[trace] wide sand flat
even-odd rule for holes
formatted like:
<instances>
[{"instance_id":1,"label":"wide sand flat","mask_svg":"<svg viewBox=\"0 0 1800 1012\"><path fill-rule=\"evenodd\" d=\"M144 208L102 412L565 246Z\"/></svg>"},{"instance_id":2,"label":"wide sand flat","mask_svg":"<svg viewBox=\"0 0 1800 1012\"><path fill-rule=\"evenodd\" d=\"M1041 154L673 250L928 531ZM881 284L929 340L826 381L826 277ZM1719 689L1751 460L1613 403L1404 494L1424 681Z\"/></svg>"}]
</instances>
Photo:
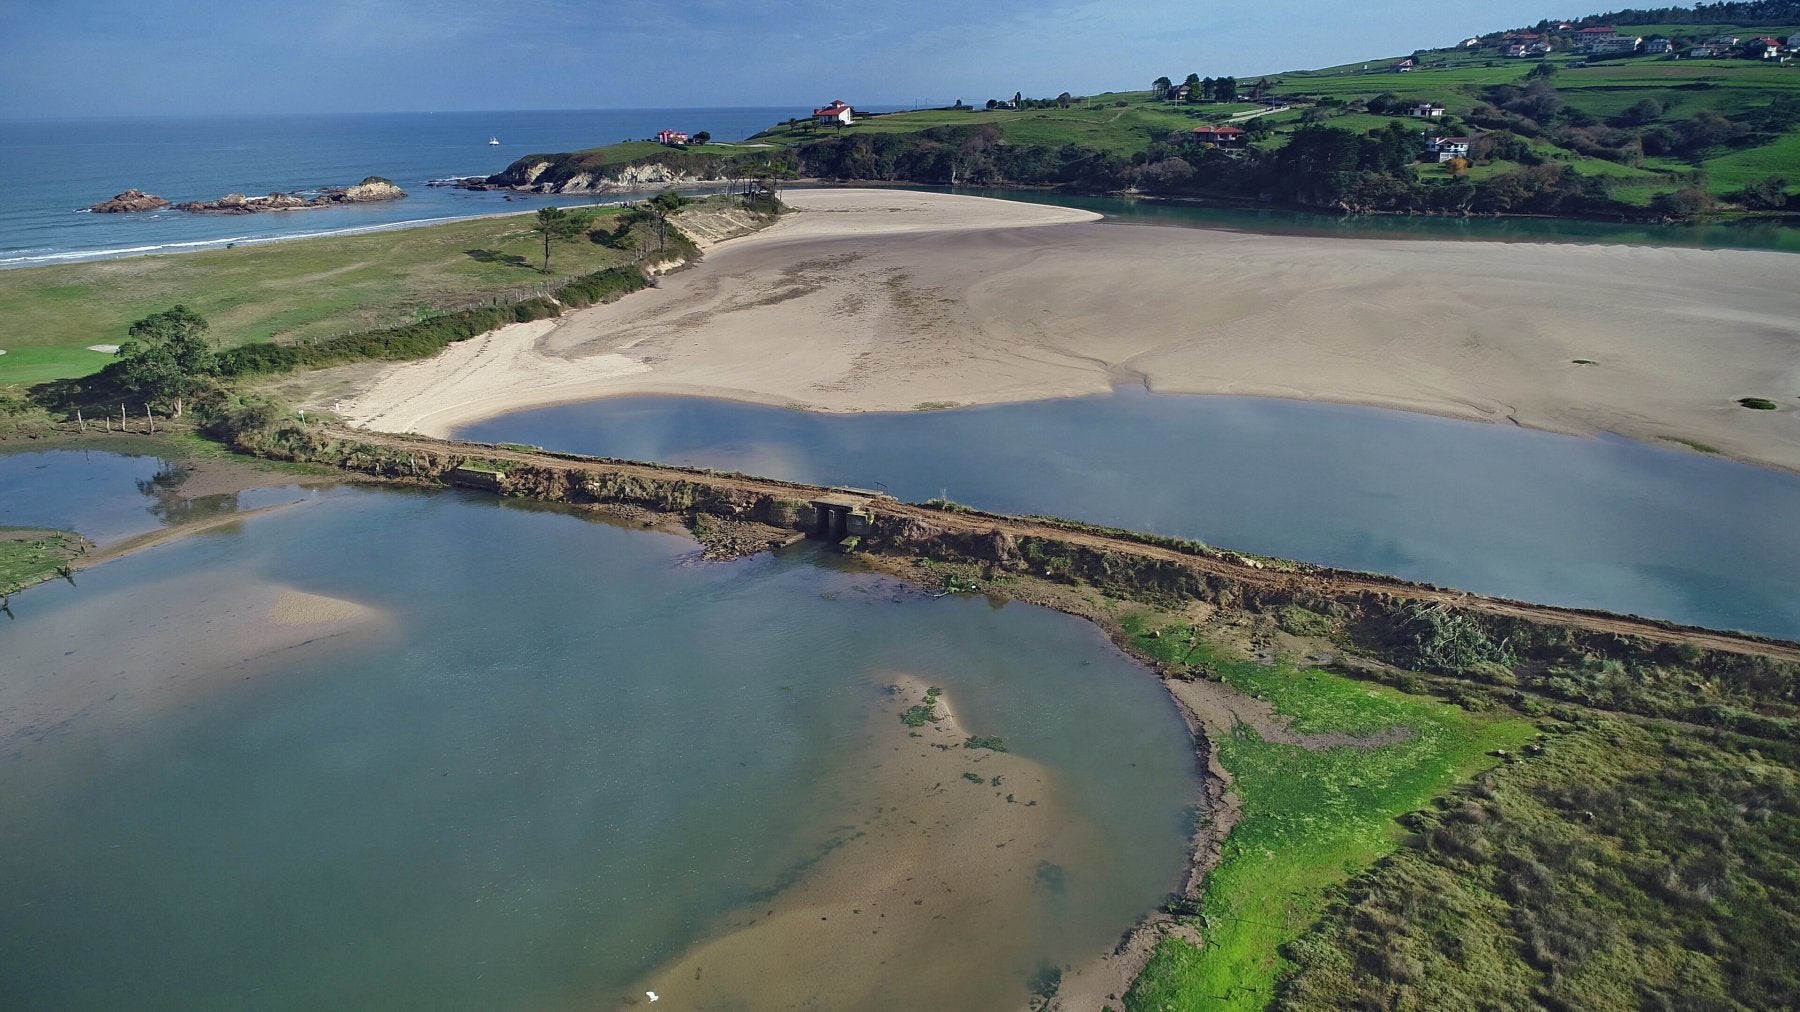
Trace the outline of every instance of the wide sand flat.
<instances>
[{"instance_id":1,"label":"wide sand flat","mask_svg":"<svg viewBox=\"0 0 1800 1012\"><path fill-rule=\"evenodd\" d=\"M1162 392L1251 394L1369 404L1581 433L1604 432L1701 444L1753 462L1800 470L1800 259L1789 254L1629 247L1304 238L1099 223L1087 212L959 196L890 191L824 190L789 194L799 213L763 233L714 248L702 263L622 302L572 313L559 324L521 326L454 347L434 361L397 366L342 408L351 419L376 428L443 435L465 423L522 407L625 393L691 393L830 410L905 410L927 405L1002 402L1094 393L1128 381ZM1735 402L1746 395L1771 398L1788 410L1751 412Z\"/></svg>"},{"instance_id":2,"label":"wide sand flat","mask_svg":"<svg viewBox=\"0 0 1800 1012\"><path fill-rule=\"evenodd\" d=\"M835 1009L894 1010L1023 1007L1028 996L1020 983L1043 957L1044 920L1056 918L1063 890L1083 887L1061 879L1069 854L1089 844L1090 827L1060 804L1054 776L1035 762L1013 754L962 748L968 733L954 718L948 697L939 700L940 719L911 732L898 716L925 696L926 684L908 675L894 675L894 693L871 719L867 764L855 771L861 803L842 818L854 829L781 891L724 919L712 933L608 1003L602 995L594 1004L649 1007L648 992L675 1008L705 1010L774 1009ZM987 782L969 783L966 772Z\"/></svg>"}]
</instances>

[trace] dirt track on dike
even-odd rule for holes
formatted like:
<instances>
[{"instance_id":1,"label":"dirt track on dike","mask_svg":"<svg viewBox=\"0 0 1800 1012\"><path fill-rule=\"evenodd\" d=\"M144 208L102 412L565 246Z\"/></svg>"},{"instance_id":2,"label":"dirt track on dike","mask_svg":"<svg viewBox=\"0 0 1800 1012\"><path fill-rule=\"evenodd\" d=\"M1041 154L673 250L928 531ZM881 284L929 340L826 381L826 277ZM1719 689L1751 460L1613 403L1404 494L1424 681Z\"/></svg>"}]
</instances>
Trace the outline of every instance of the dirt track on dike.
<instances>
[{"instance_id":1,"label":"dirt track on dike","mask_svg":"<svg viewBox=\"0 0 1800 1012\"><path fill-rule=\"evenodd\" d=\"M1077 524L959 509L951 510L881 498L873 506L884 517L911 520L949 534L984 536L999 532L1016 538L1036 538L1183 567L1196 574L1272 591L1308 591L1334 597L1368 594L1446 605L1501 617L1569 627L1592 632L1800 662L1800 643L1600 612L1532 604L1375 575L1286 562L1266 563L1217 547L1202 554L1149 543ZM792 498L829 492L827 487L696 469L533 450L523 451L485 444L327 427L330 437L405 452L421 452L632 477L650 481L680 481L748 494Z\"/></svg>"}]
</instances>

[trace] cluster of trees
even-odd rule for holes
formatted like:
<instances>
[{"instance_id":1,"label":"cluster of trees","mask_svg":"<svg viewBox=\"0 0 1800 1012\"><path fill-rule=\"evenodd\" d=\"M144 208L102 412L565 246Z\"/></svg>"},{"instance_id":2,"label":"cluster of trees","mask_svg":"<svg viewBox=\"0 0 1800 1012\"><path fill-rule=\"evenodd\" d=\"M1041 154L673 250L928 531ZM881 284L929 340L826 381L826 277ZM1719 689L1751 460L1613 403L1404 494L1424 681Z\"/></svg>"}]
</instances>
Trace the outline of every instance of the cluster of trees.
<instances>
[{"instance_id":1,"label":"cluster of trees","mask_svg":"<svg viewBox=\"0 0 1800 1012\"><path fill-rule=\"evenodd\" d=\"M180 418L185 401L210 384L210 378L220 374L221 363L206 335L209 326L205 319L182 305L178 305L134 322L107 371L120 392L146 402L154 402Z\"/></svg>"},{"instance_id":2,"label":"cluster of trees","mask_svg":"<svg viewBox=\"0 0 1800 1012\"><path fill-rule=\"evenodd\" d=\"M1610 197L1610 182L1603 177L1580 177L1561 163L1530 165L1479 180L1425 181L1418 177L1416 165L1424 141L1417 131L1398 123L1365 134L1324 125L1302 126L1280 149L1228 151L1205 146L1184 134L1157 137L1144 151L1127 158L1071 144L1057 147L1003 143L996 127L941 127L915 134L886 134L826 139L797 147L805 173L827 178L988 185L1052 186L1086 190L1135 189L1149 193L1275 200L1305 206L1371 211L1491 212L1577 214L1634 212ZM1505 132L1484 137L1480 157L1534 158L1524 138Z\"/></svg>"},{"instance_id":3,"label":"cluster of trees","mask_svg":"<svg viewBox=\"0 0 1800 1012\"><path fill-rule=\"evenodd\" d=\"M1725 24L1742 26L1759 25L1787 25L1800 23L1800 0L1730 0L1730 2L1700 3L1692 7L1679 6L1647 9L1629 9L1598 15L1591 15L1572 22L1578 28L1617 25L1654 25L1675 24L1710 25ZM1558 22L1543 21L1537 26L1540 31L1552 27Z\"/></svg>"},{"instance_id":4,"label":"cluster of trees","mask_svg":"<svg viewBox=\"0 0 1800 1012\"><path fill-rule=\"evenodd\" d=\"M1584 155L1629 164L1640 164L1645 156L1677 156L1697 162L1718 149L1756 146L1769 143L1800 124L1800 99L1781 95L1767 105L1728 116L1703 108L1682 121L1664 122L1665 106L1655 97L1644 97L1604 121L1568 105L1550 77L1540 77L1518 85L1508 84L1489 87L1468 117L1470 123L1491 130L1504 130L1520 136L1542 138Z\"/></svg>"},{"instance_id":5,"label":"cluster of trees","mask_svg":"<svg viewBox=\"0 0 1800 1012\"><path fill-rule=\"evenodd\" d=\"M1075 96L1065 90L1054 98L1027 98L1019 91L1010 100L998 99L988 99L984 107L989 111L1001 108L1022 109L1068 108L1083 101L1081 97ZM960 98L954 108L965 108Z\"/></svg>"},{"instance_id":6,"label":"cluster of trees","mask_svg":"<svg viewBox=\"0 0 1800 1012\"><path fill-rule=\"evenodd\" d=\"M1233 102L1239 98L1239 84L1236 78L1228 76L1202 78L1196 73L1190 73L1181 85L1186 87L1185 101L1192 103L1205 102ZM1155 98L1172 100L1181 95L1180 89L1169 77L1158 77L1152 84L1152 93ZM1250 97L1259 98L1268 91L1269 83L1261 79L1251 90Z\"/></svg>"}]
</instances>

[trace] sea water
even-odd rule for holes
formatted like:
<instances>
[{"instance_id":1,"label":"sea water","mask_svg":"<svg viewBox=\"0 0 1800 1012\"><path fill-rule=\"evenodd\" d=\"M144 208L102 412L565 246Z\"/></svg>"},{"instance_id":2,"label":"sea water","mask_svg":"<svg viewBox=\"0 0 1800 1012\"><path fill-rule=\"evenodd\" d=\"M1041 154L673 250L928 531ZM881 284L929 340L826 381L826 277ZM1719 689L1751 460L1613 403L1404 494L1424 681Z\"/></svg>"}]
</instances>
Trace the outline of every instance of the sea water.
<instances>
[{"instance_id":1,"label":"sea water","mask_svg":"<svg viewBox=\"0 0 1800 1012\"><path fill-rule=\"evenodd\" d=\"M736 142L810 110L798 107L286 115L0 121L0 177L8 181L5 201L0 201L0 269L397 226L533 208L548 203L588 203L608 197L492 193L429 187L430 180L493 174L526 154L563 152L652 137L660 130L707 131L718 141ZM1117 221L1340 237L1618 243L1800 251L1800 229L1778 224L1668 225L1527 218L1352 217L1284 209L1064 195L1044 191L968 190L978 194L1083 207ZM178 201L215 199L230 192L258 195L356 183L369 174L391 178L410 194L400 201L248 216L195 215L171 210L95 215L82 210L130 187Z\"/></svg>"},{"instance_id":2,"label":"sea water","mask_svg":"<svg viewBox=\"0 0 1800 1012\"><path fill-rule=\"evenodd\" d=\"M222 246L226 244L524 210L547 203L591 203L601 198L475 192L427 185L431 180L496 173L525 154L569 151L651 137L664 128L710 132L718 141L736 141L808 110L788 108L712 108L708 109L464 112L0 121L0 177L8 180L5 200L0 202L0 268L34 266L80 259ZM232 192L254 195L354 184L371 175L392 179L409 195L390 202L241 216L200 215L168 210L98 215L81 210L131 187L177 202L214 199Z\"/></svg>"}]
</instances>

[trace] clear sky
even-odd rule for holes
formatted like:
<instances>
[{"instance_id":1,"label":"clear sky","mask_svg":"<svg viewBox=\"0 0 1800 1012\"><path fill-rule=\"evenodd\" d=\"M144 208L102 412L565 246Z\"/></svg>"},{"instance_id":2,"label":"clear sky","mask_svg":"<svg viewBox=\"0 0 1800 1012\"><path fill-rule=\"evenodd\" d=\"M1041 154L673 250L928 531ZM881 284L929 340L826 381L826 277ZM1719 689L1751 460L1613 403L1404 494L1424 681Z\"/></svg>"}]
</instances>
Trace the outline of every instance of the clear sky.
<instances>
[{"instance_id":1,"label":"clear sky","mask_svg":"<svg viewBox=\"0 0 1800 1012\"><path fill-rule=\"evenodd\" d=\"M1399 55L1491 30L1594 11L1531 0L1247 0L1173 3L1160 0L1054 0L1001 4L958 0L454 0L0 0L0 118L266 112L283 110L408 111L807 105L837 97L872 106L1033 95L1144 88L1158 75L1243 76Z\"/></svg>"}]
</instances>

